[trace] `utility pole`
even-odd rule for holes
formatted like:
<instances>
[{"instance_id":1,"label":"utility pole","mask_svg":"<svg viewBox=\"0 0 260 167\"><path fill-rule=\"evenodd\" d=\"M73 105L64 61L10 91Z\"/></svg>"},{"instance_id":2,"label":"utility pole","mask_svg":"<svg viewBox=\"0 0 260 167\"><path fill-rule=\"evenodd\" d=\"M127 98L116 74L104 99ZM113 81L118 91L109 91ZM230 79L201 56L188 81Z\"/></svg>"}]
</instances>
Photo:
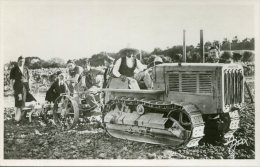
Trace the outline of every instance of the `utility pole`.
<instances>
[{"instance_id":1,"label":"utility pole","mask_svg":"<svg viewBox=\"0 0 260 167\"><path fill-rule=\"evenodd\" d=\"M202 58L202 62L205 63L205 59L204 48L203 33L203 30L200 30L200 54Z\"/></svg>"},{"instance_id":2,"label":"utility pole","mask_svg":"<svg viewBox=\"0 0 260 167\"><path fill-rule=\"evenodd\" d=\"M185 34L186 32L184 28L183 33L183 62L186 62L186 47L185 38Z\"/></svg>"}]
</instances>

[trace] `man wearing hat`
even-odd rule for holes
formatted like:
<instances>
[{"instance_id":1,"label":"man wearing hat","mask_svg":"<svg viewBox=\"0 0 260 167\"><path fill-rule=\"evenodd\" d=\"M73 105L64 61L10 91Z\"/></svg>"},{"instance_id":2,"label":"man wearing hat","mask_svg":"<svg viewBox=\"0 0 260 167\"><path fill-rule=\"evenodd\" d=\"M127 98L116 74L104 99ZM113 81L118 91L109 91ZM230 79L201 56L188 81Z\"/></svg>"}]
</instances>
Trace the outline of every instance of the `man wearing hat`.
<instances>
[{"instance_id":1,"label":"man wearing hat","mask_svg":"<svg viewBox=\"0 0 260 167\"><path fill-rule=\"evenodd\" d=\"M10 74L11 88L13 88L14 94L16 111L15 115L15 119L17 122L21 121L21 120L26 114L27 113L23 112L23 108L25 107L25 102L27 102L36 101L36 100L29 91L30 91L29 82L29 78L30 78L29 74L29 70L24 65L25 61L24 57L20 56L18 59L17 65L12 68Z\"/></svg>"},{"instance_id":2,"label":"man wearing hat","mask_svg":"<svg viewBox=\"0 0 260 167\"><path fill-rule=\"evenodd\" d=\"M142 64L136 57L137 54L139 53L138 50L134 49L127 48L120 51L122 55L122 57L117 60L113 68L113 75L116 77L121 78L122 81L130 80L134 79L138 82L140 82L142 80L144 81L145 85L148 89L151 89L152 87L152 80L148 71L145 71L146 68L147 70L147 66Z\"/></svg>"}]
</instances>

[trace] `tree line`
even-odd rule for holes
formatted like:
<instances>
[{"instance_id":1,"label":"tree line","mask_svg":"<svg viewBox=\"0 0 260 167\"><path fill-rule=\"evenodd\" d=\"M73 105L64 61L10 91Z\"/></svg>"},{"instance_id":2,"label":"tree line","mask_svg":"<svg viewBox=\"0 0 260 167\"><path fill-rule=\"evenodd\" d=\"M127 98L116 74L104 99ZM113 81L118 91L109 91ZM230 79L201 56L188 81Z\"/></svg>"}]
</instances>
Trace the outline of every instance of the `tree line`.
<instances>
[{"instance_id":1,"label":"tree line","mask_svg":"<svg viewBox=\"0 0 260 167\"><path fill-rule=\"evenodd\" d=\"M209 47L214 46L218 47L221 52L221 59L223 63L228 59L233 59L234 61L253 62L254 60L254 55L253 51L255 47L255 42L254 38L246 38L240 41L236 35L230 42L226 37L223 41L214 41L212 42L208 41L204 43L205 57L209 56L208 55ZM148 64L152 62L155 55L161 56L164 62L179 62L179 54L183 53L183 45L178 45L176 46L168 47L165 49L155 48L151 53L141 50L137 56L142 59L143 64ZM53 58L47 61L42 59L38 57L25 57L25 64L28 68L32 69L49 68L61 68L66 67L66 63L63 59L59 58ZM74 60L77 65L84 66L87 60L93 66L100 66L104 65L104 59L107 55L112 57L117 60L121 55L121 51L120 51L116 53L111 53L103 52L92 55L90 58L86 58L74 59ZM202 58L199 51L200 47L199 44L196 46L190 45L186 46L186 56L187 54L186 61L189 62L202 62ZM13 65L17 62L10 62L9 65Z\"/></svg>"}]
</instances>

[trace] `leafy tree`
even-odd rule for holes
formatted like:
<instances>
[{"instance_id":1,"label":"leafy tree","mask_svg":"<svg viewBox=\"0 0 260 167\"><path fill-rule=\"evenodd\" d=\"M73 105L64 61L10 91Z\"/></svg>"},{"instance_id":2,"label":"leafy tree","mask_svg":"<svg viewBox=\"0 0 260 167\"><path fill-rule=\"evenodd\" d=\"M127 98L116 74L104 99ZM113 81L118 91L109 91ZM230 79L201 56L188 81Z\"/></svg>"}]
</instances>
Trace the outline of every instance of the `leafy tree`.
<instances>
[{"instance_id":1,"label":"leafy tree","mask_svg":"<svg viewBox=\"0 0 260 167\"><path fill-rule=\"evenodd\" d=\"M237 36L235 36L232 40L233 45L234 44L239 42L239 40Z\"/></svg>"},{"instance_id":2,"label":"leafy tree","mask_svg":"<svg viewBox=\"0 0 260 167\"><path fill-rule=\"evenodd\" d=\"M159 48L154 48L153 52L150 54L161 55L162 54L162 50Z\"/></svg>"},{"instance_id":3,"label":"leafy tree","mask_svg":"<svg viewBox=\"0 0 260 167\"><path fill-rule=\"evenodd\" d=\"M240 41L236 35L232 40L231 42L226 38L224 38L223 42L222 40L221 50L254 50L254 38L246 38Z\"/></svg>"},{"instance_id":4,"label":"leafy tree","mask_svg":"<svg viewBox=\"0 0 260 167\"><path fill-rule=\"evenodd\" d=\"M183 54L183 46L179 45L180 46L173 46L173 47L163 51L162 53L164 53L162 54L168 57L170 57L173 62L178 62L178 57L175 56L178 54Z\"/></svg>"},{"instance_id":5,"label":"leafy tree","mask_svg":"<svg viewBox=\"0 0 260 167\"><path fill-rule=\"evenodd\" d=\"M240 53L233 52L233 60L236 62L240 60L241 60L242 56Z\"/></svg>"},{"instance_id":6,"label":"leafy tree","mask_svg":"<svg viewBox=\"0 0 260 167\"><path fill-rule=\"evenodd\" d=\"M140 61L144 64L149 64L149 62L148 61L152 54L149 54L148 52L141 50L142 60ZM140 54L139 55L138 53L137 58L140 59Z\"/></svg>"},{"instance_id":7,"label":"leafy tree","mask_svg":"<svg viewBox=\"0 0 260 167\"><path fill-rule=\"evenodd\" d=\"M30 69L39 69L43 66L42 65L41 61L37 62L36 62L30 65Z\"/></svg>"},{"instance_id":8,"label":"leafy tree","mask_svg":"<svg viewBox=\"0 0 260 167\"><path fill-rule=\"evenodd\" d=\"M104 64L105 57L108 56L113 57L115 60L115 56L116 58L119 56L114 53L100 52L100 53L92 55L91 58L88 59L88 61L90 62L91 66L96 66L94 67L99 66L103 66ZM86 63L85 62L87 59L86 57L82 62Z\"/></svg>"},{"instance_id":9,"label":"leafy tree","mask_svg":"<svg viewBox=\"0 0 260 167\"><path fill-rule=\"evenodd\" d=\"M245 38L244 41L243 39L241 43L243 44L243 48L251 50L250 46L251 48L250 38Z\"/></svg>"},{"instance_id":10,"label":"leafy tree","mask_svg":"<svg viewBox=\"0 0 260 167\"><path fill-rule=\"evenodd\" d=\"M255 38L246 38L240 41L236 35L230 42L227 38L224 38L223 41L208 41L204 44L205 52L205 57L207 60L207 53L209 48L214 45L216 46L220 46L220 50L254 50L255 46ZM142 64L149 64L154 59L153 55L158 55L162 57L163 61L168 62L178 62L179 54L183 54L183 45L175 45L177 46L168 47L163 50L157 47L150 53L146 52L142 50L140 51L136 49L136 51L141 53L142 57ZM46 68L57 68L66 67L66 64L62 58L53 58L47 61L43 60L38 57L25 57L25 65L29 68L33 69ZM116 60L122 56L123 49L116 53L111 53L101 52L97 54L92 55L91 58L85 58L75 59L75 63L78 65L83 66L86 64L86 61L90 61L91 66L100 66L104 65L104 59L106 55L112 57ZM251 52L244 52L242 55L238 53L232 53L234 54L224 52L220 60L224 62L232 58L236 61L242 60L243 61L254 61L254 54ZM191 46L186 46L187 58L186 57L187 62L201 62L201 58L199 50L199 43L197 46L189 45ZM17 62L10 62L9 68ZM136 57L140 59L140 53ZM232 48L229 47L232 46Z\"/></svg>"},{"instance_id":11,"label":"leafy tree","mask_svg":"<svg viewBox=\"0 0 260 167\"><path fill-rule=\"evenodd\" d=\"M8 70L11 70L16 64L17 66L17 62L13 61L11 61L7 64L6 65L8 66Z\"/></svg>"},{"instance_id":12,"label":"leafy tree","mask_svg":"<svg viewBox=\"0 0 260 167\"><path fill-rule=\"evenodd\" d=\"M201 57L199 53L197 52L189 52L191 53L187 54L187 62L192 62L193 63L197 62L201 62Z\"/></svg>"},{"instance_id":13,"label":"leafy tree","mask_svg":"<svg viewBox=\"0 0 260 167\"><path fill-rule=\"evenodd\" d=\"M100 66L104 65L104 61L106 54L103 52L101 52L101 53L93 55L89 60L91 65L94 66Z\"/></svg>"},{"instance_id":14,"label":"leafy tree","mask_svg":"<svg viewBox=\"0 0 260 167\"><path fill-rule=\"evenodd\" d=\"M218 48L219 49L221 45L220 42L221 41L214 40L212 44L214 46Z\"/></svg>"},{"instance_id":15,"label":"leafy tree","mask_svg":"<svg viewBox=\"0 0 260 167\"><path fill-rule=\"evenodd\" d=\"M45 61L43 61L42 64L42 68L49 68L49 62Z\"/></svg>"},{"instance_id":16,"label":"leafy tree","mask_svg":"<svg viewBox=\"0 0 260 167\"><path fill-rule=\"evenodd\" d=\"M205 42L204 46L205 52L209 52L208 51L212 45L213 44L209 41L208 41L206 42ZM200 46L198 48L201 46L197 45Z\"/></svg>"},{"instance_id":17,"label":"leafy tree","mask_svg":"<svg viewBox=\"0 0 260 167\"><path fill-rule=\"evenodd\" d=\"M83 67L86 65L87 61L91 60L87 58L81 58L79 59L75 59L74 61L76 65Z\"/></svg>"},{"instance_id":18,"label":"leafy tree","mask_svg":"<svg viewBox=\"0 0 260 167\"><path fill-rule=\"evenodd\" d=\"M232 58L232 56L231 52L227 51L225 51L225 53L224 51L220 57L219 62L221 63L225 63L229 62Z\"/></svg>"},{"instance_id":19,"label":"leafy tree","mask_svg":"<svg viewBox=\"0 0 260 167\"><path fill-rule=\"evenodd\" d=\"M254 60L254 56L253 52L245 51L243 54L242 61L245 62L253 62Z\"/></svg>"},{"instance_id":20,"label":"leafy tree","mask_svg":"<svg viewBox=\"0 0 260 167\"><path fill-rule=\"evenodd\" d=\"M253 37L250 41L250 44L248 49L250 50L254 50L255 48L255 41Z\"/></svg>"},{"instance_id":21,"label":"leafy tree","mask_svg":"<svg viewBox=\"0 0 260 167\"><path fill-rule=\"evenodd\" d=\"M34 68L34 69L39 67L40 68L42 68L38 66L40 66L40 64L39 62L43 62L41 61L43 60L38 57L25 57L25 66L27 66L29 68ZM36 64L36 65L33 64L37 63Z\"/></svg>"},{"instance_id":22,"label":"leafy tree","mask_svg":"<svg viewBox=\"0 0 260 167\"><path fill-rule=\"evenodd\" d=\"M48 61L50 65L50 67L57 68L61 67L65 67L66 65L65 61L63 59L56 57L54 58L53 58Z\"/></svg>"},{"instance_id":23,"label":"leafy tree","mask_svg":"<svg viewBox=\"0 0 260 167\"><path fill-rule=\"evenodd\" d=\"M230 50L230 44L231 44L229 40L226 38L222 41L221 50Z\"/></svg>"}]
</instances>

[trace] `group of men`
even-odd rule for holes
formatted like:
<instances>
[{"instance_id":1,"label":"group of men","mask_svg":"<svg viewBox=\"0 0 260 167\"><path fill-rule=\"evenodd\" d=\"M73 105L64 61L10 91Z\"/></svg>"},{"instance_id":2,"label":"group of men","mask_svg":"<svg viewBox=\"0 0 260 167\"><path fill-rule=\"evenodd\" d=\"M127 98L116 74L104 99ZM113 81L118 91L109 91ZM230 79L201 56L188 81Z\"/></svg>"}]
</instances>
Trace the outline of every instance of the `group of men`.
<instances>
[{"instance_id":1,"label":"group of men","mask_svg":"<svg viewBox=\"0 0 260 167\"><path fill-rule=\"evenodd\" d=\"M124 82L129 81L129 80L138 82L142 81L147 89L152 89L153 86L151 77L149 73L151 66L150 68L140 62L137 58L138 51L134 49L125 49L121 51L122 57L115 61L111 56L105 56L104 63L106 67L105 71L99 70L91 67L88 60L83 67L76 65L74 61L70 60L67 63L68 72L69 74L67 79L65 79L65 74L60 71L56 72L57 78L46 93L46 97L45 100L49 102L54 102L56 98L60 96L60 94L64 93L68 93L72 95L77 92L82 91L88 90L89 92L93 92L93 94L90 93L88 97L90 105L92 103L92 107L97 105L94 95L100 88L105 88L108 86L110 78L114 77L119 78ZM21 56L19 56L17 65L11 70L10 77L11 81L14 92L16 112L15 120L19 122L23 116L23 107L25 107L25 102L36 101L30 92L29 76L28 69L24 65L24 58ZM153 65L164 63L160 57L156 57ZM99 75L103 75L103 85L98 78Z\"/></svg>"},{"instance_id":2,"label":"group of men","mask_svg":"<svg viewBox=\"0 0 260 167\"><path fill-rule=\"evenodd\" d=\"M148 66L141 63L135 56L139 53L134 49L130 49L128 48L121 51L122 58L121 56L115 63L113 58L107 55L104 59L104 63L106 68L105 71L100 70L91 67L89 61L86 61L83 67L76 65L71 59L67 63L67 67L69 71L69 76L66 80L67 84L65 84L65 76L60 70L55 75L59 77L52 85L47 92L46 97L46 101L50 102L54 102L57 97L62 93L68 93L72 95L75 91L83 91L87 90L95 92L100 88L106 88L110 77L114 77L119 78L124 82L128 80L130 85L129 84L129 88L135 89L136 87L131 85L143 86L140 82L144 83L144 88L148 89L152 89L153 83L149 72L152 67L163 62L162 58L158 56L155 56L153 63L149 64ZM213 46L209 50L207 60L205 61L215 63L220 61L219 53L218 48ZM103 75L103 86L97 76Z\"/></svg>"},{"instance_id":3,"label":"group of men","mask_svg":"<svg viewBox=\"0 0 260 167\"><path fill-rule=\"evenodd\" d=\"M105 71L100 70L91 67L91 66L88 60L83 67L77 65L71 60L67 61L67 66L69 70L69 76L65 81L69 83L65 87L59 88L57 83L63 83L64 78L63 74L59 73L58 76L59 76L57 80L49 90L47 93L49 92L58 92L51 96L47 95L45 100L52 102L62 93L69 92L72 96L75 91L78 92L85 91L87 90L94 93L100 88L107 88L110 77L120 78L124 82L128 80L135 80L138 82L143 81L147 89L152 89L152 80L146 65L143 65L135 56L139 53L133 49L126 49L121 52L123 56L115 62L113 58L107 55L104 59L104 63L106 68ZM162 63L164 61L158 56L155 60L156 64ZM103 82L102 86L98 76L103 75ZM52 97L49 101L48 97Z\"/></svg>"},{"instance_id":4,"label":"group of men","mask_svg":"<svg viewBox=\"0 0 260 167\"><path fill-rule=\"evenodd\" d=\"M56 98L60 96L60 94L65 93L72 95L76 92L88 90L88 91L93 92L93 94L97 92L99 88L106 88L108 85L110 77L120 78L124 82L129 81L129 88L135 88L135 86L131 86L131 83L135 83L132 85L136 85L141 82L144 83L144 87L147 89L152 89L153 83L149 72L153 66L163 63L163 61L160 56L155 56L153 63L147 66L141 63L137 58L138 50L128 48L121 50L121 57L114 62L113 58L109 56L105 56L104 63L106 68L105 71L95 69L91 67L89 61L86 61L83 67L76 65L74 61L70 60L67 62L67 66L69 73L69 77L65 80L65 74L60 71L56 73L57 78L46 93L46 97L45 100L49 102L54 102ZM25 106L25 102L31 102L36 100L30 92L30 85L29 81L30 79L29 70L24 65L25 59L21 55L18 59L17 66L13 67L10 73L11 87L14 91L15 105L16 109L15 120L19 122L24 115L23 110ZM219 58L219 53L217 47L211 47L209 51L207 62L218 62ZM89 103L95 106L97 102L91 94L87 97L89 98ZM98 82L98 76L103 75L103 85L101 85L100 79Z\"/></svg>"}]
</instances>

